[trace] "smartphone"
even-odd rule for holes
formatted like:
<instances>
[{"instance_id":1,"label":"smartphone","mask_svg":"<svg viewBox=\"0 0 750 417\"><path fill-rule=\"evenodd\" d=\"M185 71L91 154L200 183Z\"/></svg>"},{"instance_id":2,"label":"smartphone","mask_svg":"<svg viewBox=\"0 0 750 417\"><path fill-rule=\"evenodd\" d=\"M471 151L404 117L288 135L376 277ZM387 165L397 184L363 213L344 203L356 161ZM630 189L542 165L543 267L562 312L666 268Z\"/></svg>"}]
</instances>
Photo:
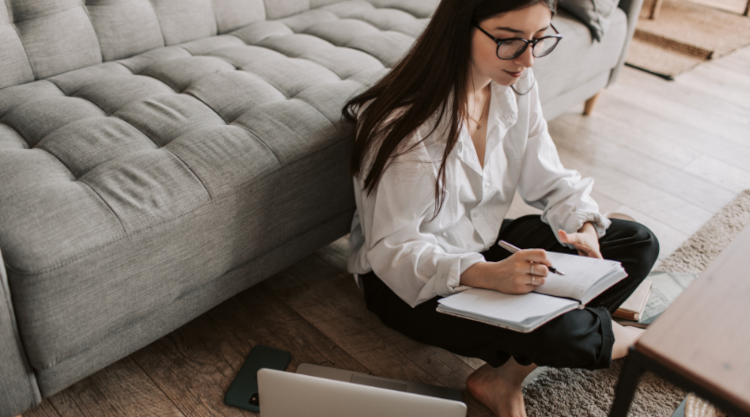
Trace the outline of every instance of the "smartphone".
<instances>
[{"instance_id":1,"label":"smartphone","mask_svg":"<svg viewBox=\"0 0 750 417\"><path fill-rule=\"evenodd\" d=\"M257 373L259 369L266 368L284 371L290 362L291 358L291 352L260 345L256 345L251 351L237 375L228 390L224 398L224 402L228 405L248 410L256 413L260 413L260 399L258 395Z\"/></svg>"}]
</instances>

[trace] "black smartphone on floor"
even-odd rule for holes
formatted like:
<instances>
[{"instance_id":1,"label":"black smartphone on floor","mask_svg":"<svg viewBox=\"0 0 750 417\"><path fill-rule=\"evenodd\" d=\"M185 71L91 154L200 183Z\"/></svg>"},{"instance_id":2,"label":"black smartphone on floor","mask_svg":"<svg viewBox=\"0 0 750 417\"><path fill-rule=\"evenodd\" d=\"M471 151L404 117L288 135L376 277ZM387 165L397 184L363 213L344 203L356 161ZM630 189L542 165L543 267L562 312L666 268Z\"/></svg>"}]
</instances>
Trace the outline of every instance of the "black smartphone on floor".
<instances>
[{"instance_id":1,"label":"black smartphone on floor","mask_svg":"<svg viewBox=\"0 0 750 417\"><path fill-rule=\"evenodd\" d=\"M256 413L260 412L260 400L258 393L257 373L259 369L266 368L284 371L290 362L291 358L291 352L260 345L256 345L251 351L237 375L228 390L224 398L224 402L228 405L249 410Z\"/></svg>"}]
</instances>

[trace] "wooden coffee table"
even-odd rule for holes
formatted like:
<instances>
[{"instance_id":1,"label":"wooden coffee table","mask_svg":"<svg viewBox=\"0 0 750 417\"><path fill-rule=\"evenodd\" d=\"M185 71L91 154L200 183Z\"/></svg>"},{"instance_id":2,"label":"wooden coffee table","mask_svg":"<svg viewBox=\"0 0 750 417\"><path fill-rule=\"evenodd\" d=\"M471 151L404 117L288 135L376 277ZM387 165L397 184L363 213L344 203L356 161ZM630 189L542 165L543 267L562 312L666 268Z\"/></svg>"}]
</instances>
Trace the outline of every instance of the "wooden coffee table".
<instances>
[{"instance_id":1,"label":"wooden coffee table","mask_svg":"<svg viewBox=\"0 0 750 417\"><path fill-rule=\"evenodd\" d=\"M750 226L747 226L733 241L649 328L630 351L622 371L610 417L626 417L640 376L646 371L651 371L679 386L703 397L734 417L750 416Z\"/></svg>"}]
</instances>

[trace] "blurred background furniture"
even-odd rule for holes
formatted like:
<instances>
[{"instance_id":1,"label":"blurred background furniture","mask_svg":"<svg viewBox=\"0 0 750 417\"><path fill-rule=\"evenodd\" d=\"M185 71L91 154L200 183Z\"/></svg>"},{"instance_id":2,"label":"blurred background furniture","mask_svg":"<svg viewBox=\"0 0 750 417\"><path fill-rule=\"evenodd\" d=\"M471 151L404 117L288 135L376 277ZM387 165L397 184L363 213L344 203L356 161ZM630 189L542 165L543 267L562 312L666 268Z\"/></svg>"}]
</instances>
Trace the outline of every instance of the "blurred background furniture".
<instances>
[{"instance_id":1,"label":"blurred background furniture","mask_svg":"<svg viewBox=\"0 0 750 417\"><path fill-rule=\"evenodd\" d=\"M0 267L0 417L13 416L168 333L229 298L348 233L355 206L348 168L353 129L339 119L343 103L384 75L420 34L437 4L436 0L43 0L8 0L0 3ZM563 10L553 20L565 38L554 54L538 61L536 72L548 120L592 97L618 77L642 0L624 0L612 15L607 33L595 43L587 25Z\"/></svg>"},{"instance_id":2,"label":"blurred background furniture","mask_svg":"<svg viewBox=\"0 0 750 417\"><path fill-rule=\"evenodd\" d=\"M658 17L663 1L664 0L654 0L651 4L649 10L649 19L655 19ZM750 16L750 0L748 0L744 9L743 16Z\"/></svg>"},{"instance_id":3,"label":"blurred background furniture","mask_svg":"<svg viewBox=\"0 0 750 417\"><path fill-rule=\"evenodd\" d=\"M750 343L750 304L746 301L750 295L750 259L746 256L750 251L750 226L747 226L732 242L649 328L630 351L621 374L610 416L615 417L626 416L640 376L646 371L651 371L675 384L698 394L732 416L750 416L750 358L747 354L747 348Z\"/></svg>"}]
</instances>

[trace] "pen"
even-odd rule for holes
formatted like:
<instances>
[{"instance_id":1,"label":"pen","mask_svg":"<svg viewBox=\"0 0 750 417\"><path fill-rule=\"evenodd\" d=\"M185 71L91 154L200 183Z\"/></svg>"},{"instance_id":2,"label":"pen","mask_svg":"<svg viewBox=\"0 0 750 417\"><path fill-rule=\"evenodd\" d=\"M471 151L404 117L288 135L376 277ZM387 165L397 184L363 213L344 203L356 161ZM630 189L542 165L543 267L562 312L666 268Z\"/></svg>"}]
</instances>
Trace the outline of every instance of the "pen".
<instances>
[{"instance_id":1,"label":"pen","mask_svg":"<svg viewBox=\"0 0 750 417\"><path fill-rule=\"evenodd\" d=\"M498 241L498 245L512 253L515 253L521 250L521 249L503 240ZM551 266L547 268L550 270L550 271L559 275L565 275L563 272Z\"/></svg>"}]
</instances>

